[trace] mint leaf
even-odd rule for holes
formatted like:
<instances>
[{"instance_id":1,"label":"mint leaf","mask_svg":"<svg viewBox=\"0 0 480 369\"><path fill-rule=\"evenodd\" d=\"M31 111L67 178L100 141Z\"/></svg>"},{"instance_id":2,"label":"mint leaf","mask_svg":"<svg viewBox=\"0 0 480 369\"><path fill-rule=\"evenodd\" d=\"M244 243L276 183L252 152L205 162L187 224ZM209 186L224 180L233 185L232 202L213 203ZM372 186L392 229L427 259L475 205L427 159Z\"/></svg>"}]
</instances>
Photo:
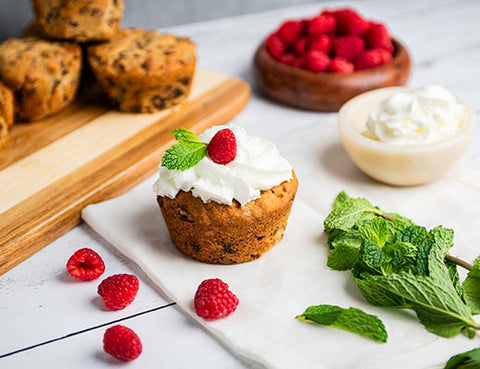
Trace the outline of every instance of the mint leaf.
<instances>
[{"instance_id":1,"label":"mint leaf","mask_svg":"<svg viewBox=\"0 0 480 369\"><path fill-rule=\"evenodd\" d=\"M207 151L207 146L202 143L182 143L173 146L168 149L165 153L163 157L161 165L171 170L178 170L182 171L190 168L194 166L200 162L206 155Z\"/></svg>"},{"instance_id":2,"label":"mint leaf","mask_svg":"<svg viewBox=\"0 0 480 369\"><path fill-rule=\"evenodd\" d=\"M473 319L467 307L463 302L452 285L450 280L436 280L430 277L418 276L408 273L400 273L387 276L367 275L362 278L354 278L364 297L371 303L375 305L405 307L411 307L416 313L421 323L431 332L444 337L450 337L455 335L465 328L470 327L477 329L480 327Z\"/></svg>"},{"instance_id":3,"label":"mint leaf","mask_svg":"<svg viewBox=\"0 0 480 369\"><path fill-rule=\"evenodd\" d=\"M469 272L463 284L463 297L472 314L480 314L480 255L475 261L473 265L473 269Z\"/></svg>"},{"instance_id":4,"label":"mint leaf","mask_svg":"<svg viewBox=\"0 0 480 369\"><path fill-rule=\"evenodd\" d=\"M380 319L376 316L367 314L359 309L351 307L347 309L342 308L338 306L328 305L309 306L302 315L297 316L298 319L316 324L343 329L353 333L358 334L376 341L383 343L387 341L387 333L384 325Z\"/></svg>"},{"instance_id":5,"label":"mint leaf","mask_svg":"<svg viewBox=\"0 0 480 369\"><path fill-rule=\"evenodd\" d=\"M344 192L346 191L341 191L337 196L334 201L333 208L336 209L343 203L348 199L349 199L349 196Z\"/></svg>"},{"instance_id":6,"label":"mint leaf","mask_svg":"<svg viewBox=\"0 0 480 369\"><path fill-rule=\"evenodd\" d=\"M342 230L334 229L329 235L327 242L330 248L334 248L341 244L341 245L345 245L357 248L360 248L363 242L363 241L359 234L357 230L351 230L347 232Z\"/></svg>"},{"instance_id":7,"label":"mint leaf","mask_svg":"<svg viewBox=\"0 0 480 369\"><path fill-rule=\"evenodd\" d=\"M329 254L327 262L327 266L332 269L337 270L348 270L353 268L356 264L360 262L360 248L356 247L346 244L338 244Z\"/></svg>"},{"instance_id":8,"label":"mint leaf","mask_svg":"<svg viewBox=\"0 0 480 369\"><path fill-rule=\"evenodd\" d=\"M438 226L430 231L429 233L432 243L428 257L428 266L429 276L435 279L440 279L447 280L451 278L447 267L445 263L445 256L450 248L453 246L453 240L454 234L453 230L444 228L442 226Z\"/></svg>"},{"instance_id":9,"label":"mint leaf","mask_svg":"<svg viewBox=\"0 0 480 369\"><path fill-rule=\"evenodd\" d=\"M361 250L361 257L363 262L369 267L378 271L380 271L381 267L389 261L388 257L385 253L382 248L375 243L369 240L365 240L365 241Z\"/></svg>"},{"instance_id":10,"label":"mint leaf","mask_svg":"<svg viewBox=\"0 0 480 369\"><path fill-rule=\"evenodd\" d=\"M480 347L454 356L450 358L446 364L445 369L476 369L480 368Z\"/></svg>"},{"instance_id":11,"label":"mint leaf","mask_svg":"<svg viewBox=\"0 0 480 369\"><path fill-rule=\"evenodd\" d=\"M201 143L200 139L192 132L186 129L177 129L173 131L172 132L179 143Z\"/></svg>"},{"instance_id":12,"label":"mint leaf","mask_svg":"<svg viewBox=\"0 0 480 369\"><path fill-rule=\"evenodd\" d=\"M359 233L362 238L370 241L383 248L390 234L388 223L388 221L380 217L376 217L370 221L368 221L359 226Z\"/></svg>"},{"instance_id":13,"label":"mint leaf","mask_svg":"<svg viewBox=\"0 0 480 369\"><path fill-rule=\"evenodd\" d=\"M328 215L324 222L324 227L327 232L334 229L338 229L347 231L360 221L372 219L377 215L381 215L382 214L379 209L375 207L367 200L363 198L348 198L341 202L337 203L337 207Z\"/></svg>"}]
</instances>

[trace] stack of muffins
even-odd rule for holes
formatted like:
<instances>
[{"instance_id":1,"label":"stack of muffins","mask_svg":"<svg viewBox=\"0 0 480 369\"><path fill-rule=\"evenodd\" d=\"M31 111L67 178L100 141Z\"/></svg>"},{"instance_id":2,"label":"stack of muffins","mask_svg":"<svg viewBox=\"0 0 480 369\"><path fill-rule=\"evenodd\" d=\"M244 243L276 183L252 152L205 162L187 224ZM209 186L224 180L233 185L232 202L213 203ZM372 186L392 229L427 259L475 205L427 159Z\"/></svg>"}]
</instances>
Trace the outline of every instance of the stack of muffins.
<instances>
[{"instance_id":1,"label":"stack of muffins","mask_svg":"<svg viewBox=\"0 0 480 369\"><path fill-rule=\"evenodd\" d=\"M124 112L151 113L181 103L188 95L194 74L196 58L194 44L188 39L141 29L119 29L124 9L124 0L78 0L74 1L54 0L31 0L36 18L25 27L22 39L9 39L0 44L0 148L6 144L14 121L28 122L40 119L59 111L73 101L81 81L81 73L91 68L101 88L108 96L114 105Z\"/></svg>"}]
</instances>

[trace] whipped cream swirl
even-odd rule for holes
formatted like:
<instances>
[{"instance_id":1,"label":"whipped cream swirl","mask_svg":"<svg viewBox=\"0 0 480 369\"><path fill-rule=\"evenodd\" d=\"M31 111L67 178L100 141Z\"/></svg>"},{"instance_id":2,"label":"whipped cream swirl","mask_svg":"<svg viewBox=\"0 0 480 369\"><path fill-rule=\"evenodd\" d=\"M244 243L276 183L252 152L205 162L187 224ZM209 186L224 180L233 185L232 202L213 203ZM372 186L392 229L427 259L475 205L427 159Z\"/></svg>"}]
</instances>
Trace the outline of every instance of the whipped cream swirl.
<instances>
[{"instance_id":1,"label":"whipped cream swirl","mask_svg":"<svg viewBox=\"0 0 480 369\"><path fill-rule=\"evenodd\" d=\"M259 198L262 190L267 190L291 179L293 175L291 166L287 160L281 156L277 148L272 142L248 135L242 127L230 124L223 126L213 126L198 137L203 143L208 143L219 130L226 128L231 129L235 135L237 143L237 154L234 160L226 165L216 164L207 155L197 165L184 171L172 170L160 166L159 178L154 185L154 191L160 196L174 198L180 190L187 192L192 191L193 196L201 198L205 202L214 201L220 204L232 205L233 198L238 201L242 206L255 199Z\"/></svg>"},{"instance_id":2,"label":"whipped cream swirl","mask_svg":"<svg viewBox=\"0 0 480 369\"><path fill-rule=\"evenodd\" d=\"M367 123L367 136L384 142L401 145L429 143L451 136L460 128L466 116L465 107L444 87L437 85L429 85L406 92L398 92L382 102L380 111L370 113Z\"/></svg>"}]
</instances>

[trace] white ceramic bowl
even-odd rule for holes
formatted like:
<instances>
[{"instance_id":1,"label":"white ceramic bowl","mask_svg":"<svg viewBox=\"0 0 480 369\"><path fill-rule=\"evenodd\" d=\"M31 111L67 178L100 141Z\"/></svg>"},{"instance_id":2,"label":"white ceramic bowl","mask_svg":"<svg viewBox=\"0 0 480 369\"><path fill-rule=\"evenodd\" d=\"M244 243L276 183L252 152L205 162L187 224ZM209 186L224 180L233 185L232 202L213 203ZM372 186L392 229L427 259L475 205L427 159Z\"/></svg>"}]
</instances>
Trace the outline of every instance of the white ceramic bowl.
<instances>
[{"instance_id":1,"label":"white ceramic bowl","mask_svg":"<svg viewBox=\"0 0 480 369\"><path fill-rule=\"evenodd\" d=\"M465 121L454 135L432 143L404 145L396 145L375 140L361 134L367 130L366 125L369 112L373 110L379 110L382 102L396 92L409 91L407 87L390 87L367 92L352 99L343 105L339 112L338 120L341 137L345 150L355 164L368 175L379 181L398 186L408 186L424 184L437 179L444 175L456 164L467 147L472 136L475 120L475 116L472 110L465 105L467 113Z\"/></svg>"}]
</instances>

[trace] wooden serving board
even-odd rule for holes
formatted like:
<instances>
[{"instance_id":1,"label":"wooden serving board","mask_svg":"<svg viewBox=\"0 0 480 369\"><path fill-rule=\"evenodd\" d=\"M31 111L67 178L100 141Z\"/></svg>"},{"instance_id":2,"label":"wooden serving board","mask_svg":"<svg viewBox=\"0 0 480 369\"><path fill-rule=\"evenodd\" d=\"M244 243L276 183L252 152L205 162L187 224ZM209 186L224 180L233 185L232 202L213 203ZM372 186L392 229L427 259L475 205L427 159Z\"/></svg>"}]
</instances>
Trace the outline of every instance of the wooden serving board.
<instances>
[{"instance_id":1,"label":"wooden serving board","mask_svg":"<svg viewBox=\"0 0 480 369\"><path fill-rule=\"evenodd\" d=\"M80 212L86 205L112 198L125 192L157 171L163 153L174 141L171 131L177 128L187 128L198 134L212 125L224 124L233 118L245 107L250 95L250 86L242 80L206 71L197 71L188 100L179 106L154 114L130 114L111 110L101 97L79 98L77 102L55 115L42 121L29 124L20 124L14 127L10 144L0 152L0 276L4 273L42 248L80 222Z\"/></svg>"}]
</instances>

